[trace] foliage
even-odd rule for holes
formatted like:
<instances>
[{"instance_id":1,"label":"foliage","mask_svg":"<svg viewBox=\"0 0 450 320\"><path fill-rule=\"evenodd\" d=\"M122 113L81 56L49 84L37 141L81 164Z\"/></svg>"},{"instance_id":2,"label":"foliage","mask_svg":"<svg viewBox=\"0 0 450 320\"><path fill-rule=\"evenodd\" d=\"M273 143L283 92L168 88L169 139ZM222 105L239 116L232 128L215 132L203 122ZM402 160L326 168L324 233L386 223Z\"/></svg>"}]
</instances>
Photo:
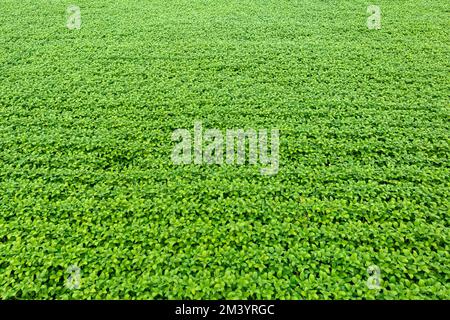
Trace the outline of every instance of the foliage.
<instances>
[{"instance_id":1,"label":"foliage","mask_svg":"<svg viewBox=\"0 0 450 320\"><path fill-rule=\"evenodd\" d=\"M378 1L383 13L382 30L367 30L367 1L207 0L146 1L76 0L83 18L80 31L64 28L66 1L0 1L0 299L221 299L442 299L450 297L449 189L449 92L448 1ZM273 177L261 176L255 166L200 165L174 166L170 160L172 130L191 127L196 119L209 128L280 128L280 172ZM65 288L68 266L80 267L82 280L78 290ZM377 265L381 271L381 290L367 289L367 267Z\"/></svg>"}]
</instances>

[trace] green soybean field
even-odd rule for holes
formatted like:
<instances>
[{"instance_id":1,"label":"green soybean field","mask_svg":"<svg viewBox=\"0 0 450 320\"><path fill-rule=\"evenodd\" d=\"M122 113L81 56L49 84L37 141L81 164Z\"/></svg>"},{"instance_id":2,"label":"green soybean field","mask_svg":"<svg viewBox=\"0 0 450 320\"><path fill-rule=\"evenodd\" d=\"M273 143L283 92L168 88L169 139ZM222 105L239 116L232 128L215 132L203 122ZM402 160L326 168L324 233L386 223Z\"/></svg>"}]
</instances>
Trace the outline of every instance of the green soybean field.
<instances>
[{"instance_id":1,"label":"green soybean field","mask_svg":"<svg viewBox=\"0 0 450 320\"><path fill-rule=\"evenodd\" d=\"M0 0L0 299L192 299L279 299L283 300L444 299L450 298L450 4L448 0L364 0L70 0ZM231 134L235 135L244 155L235 150Z\"/></svg>"}]
</instances>

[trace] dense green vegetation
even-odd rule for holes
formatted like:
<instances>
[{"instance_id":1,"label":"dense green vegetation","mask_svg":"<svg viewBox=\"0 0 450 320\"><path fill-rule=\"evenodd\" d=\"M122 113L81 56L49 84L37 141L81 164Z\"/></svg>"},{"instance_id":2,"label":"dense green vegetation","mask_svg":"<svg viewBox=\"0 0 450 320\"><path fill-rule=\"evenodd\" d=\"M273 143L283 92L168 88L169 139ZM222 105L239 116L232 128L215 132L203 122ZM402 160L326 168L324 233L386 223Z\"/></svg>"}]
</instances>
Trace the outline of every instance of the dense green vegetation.
<instances>
[{"instance_id":1,"label":"dense green vegetation","mask_svg":"<svg viewBox=\"0 0 450 320\"><path fill-rule=\"evenodd\" d=\"M82 29L73 31L65 27L68 1L1 0L0 13L0 299L128 298L132 299L215 298L294 299L441 299L450 297L449 210L450 187L449 142L449 45L450 9L448 0L359 1L281 0L126 0L73 0L81 9ZM178 128L192 128L195 120L210 128L280 128L280 169L276 176L261 176L258 166L212 165L175 166L171 161L171 133ZM376 4L382 7L382 30L367 30L367 5ZM70 264L81 268L81 286L77 290L65 287ZM367 268L373 264L381 269L381 290L369 290Z\"/></svg>"}]
</instances>

